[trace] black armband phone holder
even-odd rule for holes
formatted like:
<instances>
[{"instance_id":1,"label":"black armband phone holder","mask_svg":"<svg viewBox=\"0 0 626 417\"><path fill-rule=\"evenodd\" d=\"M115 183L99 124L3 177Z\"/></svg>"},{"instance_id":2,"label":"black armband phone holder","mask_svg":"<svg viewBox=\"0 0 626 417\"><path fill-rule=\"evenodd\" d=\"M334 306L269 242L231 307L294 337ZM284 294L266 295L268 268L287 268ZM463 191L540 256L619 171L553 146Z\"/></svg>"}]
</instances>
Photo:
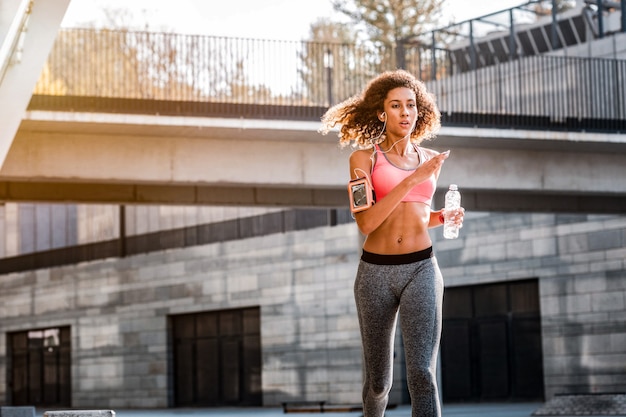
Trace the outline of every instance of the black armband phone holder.
<instances>
[{"instance_id":1,"label":"black armband phone holder","mask_svg":"<svg viewBox=\"0 0 626 417\"><path fill-rule=\"evenodd\" d=\"M350 202L350 209L353 214L369 208L373 205L375 201L374 192L369 180L366 176L362 178L359 178L349 181L348 187Z\"/></svg>"}]
</instances>

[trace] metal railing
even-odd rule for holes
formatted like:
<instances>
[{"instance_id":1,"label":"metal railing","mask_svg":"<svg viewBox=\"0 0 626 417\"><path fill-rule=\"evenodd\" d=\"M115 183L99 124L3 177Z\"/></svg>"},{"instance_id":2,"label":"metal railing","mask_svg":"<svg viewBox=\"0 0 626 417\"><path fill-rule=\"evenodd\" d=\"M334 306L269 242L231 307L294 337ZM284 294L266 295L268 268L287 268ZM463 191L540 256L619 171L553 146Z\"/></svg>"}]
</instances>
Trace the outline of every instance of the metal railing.
<instances>
[{"instance_id":1,"label":"metal railing","mask_svg":"<svg viewBox=\"0 0 626 417\"><path fill-rule=\"evenodd\" d=\"M449 74L475 70L484 67L529 56L540 55L587 43L592 40L626 31L626 0L613 1L603 0L568 1L544 0L531 0L519 5L422 33L403 38L399 42L401 48L411 45L419 45L430 50L429 55L431 72L435 74L442 65Z\"/></svg>"},{"instance_id":2,"label":"metal railing","mask_svg":"<svg viewBox=\"0 0 626 417\"><path fill-rule=\"evenodd\" d=\"M218 222L202 224L135 235L123 235L113 239L53 248L0 258L0 275L4 274L79 263L114 257L123 257L152 252L247 238L291 231L307 230L312 228L334 226L354 221L348 209L311 209L295 208L295 209Z\"/></svg>"},{"instance_id":3,"label":"metal railing","mask_svg":"<svg viewBox=\"0 0 626 417\"><path fill-rule=\"evenodd\" d=\"M398 50L392 46L368 43L357 45L330 43L276 41L159 33L74 29L67 29L60 32L34 92L30 108L43 110L188 115L212 117L251 117L316 120L331 105L359 92L370 78L383 71L396 68L401 58L406 68L424 80L437 97L445 123L459 125L577 130L626 131L626 61L620 60L559 57L538 55L500 63L468 72L455 71L451 62L442 61L433 73L428 55L432 50L413 46Z\"/></svg>"},{"instance_id":4,"label":"metal railing","mask_svg":"<svg viewBox=\"0 0 626 417\"><path fill-rule=\"evenodd\" d=\"M496 127L506 125L537 129L615 131L626 131L626 61L620 60L558 57L554 56L531 56L511 62L499 64L429 82L429 88L436 96L440 107L449 117L448 122L488 127Z\"/></svg>"},{"instance_id":5,"label":"metal railing","mask_svg":"<svg viewBox=\"0 0 626 417\"><path fill-rule=\"evenodd\" d=\"M342 99L357 92L369 78L385 69L393 68L395 64L386 59L389 54L379 47L373 55L370 48L362 46L291 41L280 41L159 33L78 29L60 30L41 79L34 94L50 95L193 102L212 102L267 105L328 106L335 99Z\"/></svg>"}]
</instances>

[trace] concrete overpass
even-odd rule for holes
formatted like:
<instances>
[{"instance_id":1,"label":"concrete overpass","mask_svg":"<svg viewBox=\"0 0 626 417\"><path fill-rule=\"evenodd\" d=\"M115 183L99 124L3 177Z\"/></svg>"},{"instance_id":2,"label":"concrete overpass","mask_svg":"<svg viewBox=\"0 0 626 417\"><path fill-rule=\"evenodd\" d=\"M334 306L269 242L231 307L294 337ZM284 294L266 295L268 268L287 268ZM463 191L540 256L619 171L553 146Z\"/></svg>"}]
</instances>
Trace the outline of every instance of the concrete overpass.
<instances>
[{"instance_id":1,"label":"concrete overpass","mask_svg":"<svg viewBox=\"0 0 626 417\"><path fill-rule=\"evenodd\" d=\"M322 136L317 131L320 122L273 120L103 114L30 111L22 122L0 173L0 199L7 201L29 201L241 205L335 207L346 206L347 159L351 149L339 149L335 135ZM548 210L594 212L626 212L626 135L499 129L444 127L436 140L426 145L440 150L451 149L452 153L441 174L440 187L445 188L450 183L457 183L464 192L464 205L471 210Z\"/></svg>"},{"instance_id":2,"label":"concrete overpass","mask_svg":"<svg viewBox=\"0 0 626 417\"><path fill-rule=\"evenodd\" d=\"M141 204L254 205L296 207L346 207L347 149L339 150L335 135L321 136L317 131L320 122L245 118L169 116L26 110L35 84L69 0L25 1L0 0L1 15L14 17L0 22L5 41L14 38L15 42L3 42L3 71L0 86L0 111L3 129L0 138L0 200L11 201ZM464 205L471 210L567 211L626 213L626 135L483 128L444 127L432 147L440 150L451 149L452 154L440 178L440 188L446 188L448 183L458 183L464 194ZM441 205L441 191L435 204Z\"/></svg>"}]
</instances>

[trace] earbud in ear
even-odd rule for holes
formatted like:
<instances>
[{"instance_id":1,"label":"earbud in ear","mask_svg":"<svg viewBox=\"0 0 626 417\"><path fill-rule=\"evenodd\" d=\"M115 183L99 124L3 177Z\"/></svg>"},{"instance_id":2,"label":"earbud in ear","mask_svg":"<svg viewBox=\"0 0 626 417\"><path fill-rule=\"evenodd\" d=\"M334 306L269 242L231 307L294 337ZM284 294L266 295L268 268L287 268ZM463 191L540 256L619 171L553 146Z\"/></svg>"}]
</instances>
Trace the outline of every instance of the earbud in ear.
<instances>
[{"instance_id":1,"label":"earbud in ear","mask_svg":"<svg viewBox=\"0 0 626 417\"><path fill-rule=\"evenodd\" d=\"M386 117L386 113L384 112L383 111L380 115L380 119L381 121L385 121Z\"/></svg>"}]
</instances>

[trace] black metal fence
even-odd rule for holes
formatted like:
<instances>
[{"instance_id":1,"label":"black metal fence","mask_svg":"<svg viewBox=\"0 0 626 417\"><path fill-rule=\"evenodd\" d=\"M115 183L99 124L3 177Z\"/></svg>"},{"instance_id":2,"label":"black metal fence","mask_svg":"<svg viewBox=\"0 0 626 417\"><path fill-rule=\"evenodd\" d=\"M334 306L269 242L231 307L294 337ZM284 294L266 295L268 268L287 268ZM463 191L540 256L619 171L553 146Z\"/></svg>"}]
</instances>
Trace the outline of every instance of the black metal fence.
<instances>
[{"instance_id":1,"label":"black metal fence","mask_svg":"<svg viewBox=\"0 0 626 417\"><path fill-rule=\"evenodd\" d=\"M401 50L389 45L366 43L355 45L331 43L276 41L159 33L78 29L67 29L60 32L35 90L30 108L44 110L184 115L215 117L249 117L317 120L329 106L359 92L370 78L383 71L396 68L398 62L425 81L437 97L444 122L451 125L579 130L596 130L608 132L626 131L626 60L577 58L539 55L520 58L465 72L455 70L453 61L445 60L432 72L431 49L404 45Z\"/></svg>"},{"instance_id":2,"label":"black metal fence","mask_svg":"<svg viewBox=\"0 0 626 417\"><path fill-rule=\"evenodd\" d=\"M5 274L86 262L113 257L121 257L206 244L244 239L275 233L304 230L320 227L326 227L353 222L349 209L293 209L283 211L236 219L160 231L136 235L131 235L79 245L67 246L17 255L0 259L0 274Z\"/></svg>"},{"instance_id":3,"label":"black metal fence","mask_svg":"<svg viewBox=\"0 0 626 417\"><path fill-rule=\"evenodd\" d=\"M429 82L429 86L438 99L438 103L449 123L454 124L499 127L507 126L534 129L582 130L612 132L624 132L626 128L626 61L620 60L560 57L556 56L530 56L510 62L502 63Z\"/></svg>"},{"instance_id":4,"label":"black metal fence","mask_svg":"<svg viewBox=\"0 0 626 417\"><path fill-rule=\"evenodd\" d=\"M610 1L584 0L586 1L528 0L526 3L467 20L401 39L399 43L403 45L417 44L430 49L429 59L432 73L436 73L441 66L456 73L475 70L484 67L525 57L561 51L567 48L579 46L594 40L626 31L626 0Z\"/></svg>"}]
</instances>

